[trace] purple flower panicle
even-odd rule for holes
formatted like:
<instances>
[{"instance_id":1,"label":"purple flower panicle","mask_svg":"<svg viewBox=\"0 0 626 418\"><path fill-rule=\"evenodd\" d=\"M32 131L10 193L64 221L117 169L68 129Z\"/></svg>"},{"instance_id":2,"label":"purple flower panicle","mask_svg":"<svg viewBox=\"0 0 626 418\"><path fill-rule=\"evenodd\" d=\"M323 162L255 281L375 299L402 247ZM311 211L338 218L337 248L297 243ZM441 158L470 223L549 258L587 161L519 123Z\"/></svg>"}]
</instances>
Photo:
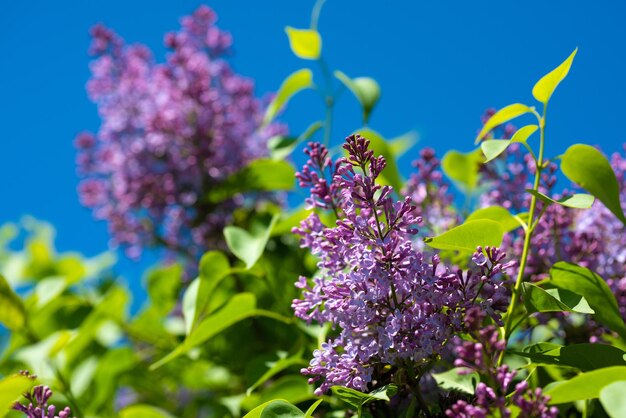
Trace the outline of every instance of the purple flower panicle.
<instances>
[{"instance_id":1,"label":"purple flower panicle","mask_svg":"<svg viewBox=\"0 0 626 418\"><path fill-rule=\"evenodd\" d=\"M145 246L161 246L172 252L194 257L222 242L221 229L230 220L233 210L246 203L243 195L218 203L207 201L207 194L229 176L242 168L254 159L267 155L267 139L286 130L279 124L262 125L264 106L254 97L254 82L235 73L224 59L232 43L232 37L215 26L216 14L209 8L201 5L193 14L181 20L182 29L165 35L165 44L170 50L165 63L157 64L148 48L142 45L126 45L122 39L108 28L98 24L91 30L92 42L90 51L96 58L91 64L92 77L86 85L90 98L97 104L102 123L98 134L82 133L76 139L78 171L84 178L78 187L81 203L92 209L95 217L107 221L114 245L122 245L130 257L138 257Z\"/></svg>"},{"instance_id":2,"label":"purple flower panicle","mask_svg":"<svg viewBox=\"0 0 626 418\"><path fill-rule=\"evenodd\" d=\"M337 334L315 351L309 366L301 371L313 382L320 382L317 394L325 393L332 385L342 385L365 391L372 381L378 379L378 370L387 365L398 368L419 368L437 359L452 336L464 328L464 313L477 306L498 321L509 297L500 276L503 269L511 268L511 263L503 263L503 254L496 248L478 248L474 258L477 267L471 271L453 273L441 265L438 255L427 261L423 253L415 249L413 239L422 220L410 197L395 201L392 187L379 185L376 181L386 164L384 157L375 157L366 138L355 135L347 138L344 147L349 155L333 164L328 158L325 149L319 145L311 145L306 152L311 158L298 177L303 185L310 187L312 206L327 209L332 207L339 216L335 227L327 227L314 212L293 232L301 236L301 245L318 257L319 274L311 280L301 277L296 285L303 290L303 298L292 301L295 315L309 322L330 323ZM334 174L332 178L312 175L314 167L317 173L323 168Z\"/></svg>"}]
</instances>

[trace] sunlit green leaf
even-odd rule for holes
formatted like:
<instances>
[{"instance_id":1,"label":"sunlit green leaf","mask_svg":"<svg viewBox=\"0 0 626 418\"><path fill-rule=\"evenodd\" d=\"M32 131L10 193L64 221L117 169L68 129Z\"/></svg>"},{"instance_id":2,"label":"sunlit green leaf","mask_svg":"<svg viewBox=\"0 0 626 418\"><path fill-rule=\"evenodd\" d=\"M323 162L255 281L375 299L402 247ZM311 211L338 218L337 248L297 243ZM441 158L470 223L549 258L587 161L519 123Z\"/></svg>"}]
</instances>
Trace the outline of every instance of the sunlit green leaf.
<instances>
[{"instance_id":1,"label":"sunlit green leaf","mask_svg":"<svg viewBox=\"0 0 626 418\"><path fill-rule=\"evenodd\" d=\"M22 300L18 295L14 293L10 286L4 277L0 275L0 323L4 324L6 327L12 330L18 330L26 323L26 312Z\"/></svg>"},{"instance_id":2,"label":"sunlit green leaf","mask_svg":"<svg viewBox=\"0 0 626 418\"><path fill-rule=\"evenodd\" d=\"M419 138L417 132L413 131L409 131L397 137L393 138L388 141L389 146L392 153L397 159L403 155L417 143Z\"/></svg>"},{"instance_id":3,"label":"sunlit green leaf","mask_svg":"<svg viewBox=\"0 0 626 418\"><path fill-rule=\"evenodd\" d=\"M424 242L433 248L444 250L453 250L470 252L474 252L478 246L486 247L487 246L500 247L504 233L502 226L499 222L486 219L480 219L464 223L438 236L425 238Z\"/></svg>"},{"instance_id":4,"label":"sunlit green leaf","mask_svg":"<svg viewBox=\"0 0 626 418\"><path fill-rule=\"evenodd\" d=\"M538 125L528 125L521 128L515 132L511 139L507 140L501 139L492 139L481 141L481 148L486 158L485 163L493 160L503 153L511 143L526 143L528 137L534 133L538 129Z\"/></svg>"},{"instance_id":5,"label":"sunlit green leaf","mask_svg":"<svg viewBox=\"0 0 626 418\"><path fill-rule=\"evenodd\" d=\"M364 393L347 387L339 386L332 386L331 389L334 395L335 395L342 400L356 408L359 416L361 416L362 407L368 403L379 400L389 401L391 396L395 395L397 392L397 386L390 384L381 387L369 393Z\"/></svg>"},{"instance_id":6,"label":"sunlit green leaf","mask_svg":"<svg viewBox=\"0 0 626 418\"><path fill-rule=\"evenodd\" d=\"M624 396L626 393L626 376L624 376L624 380L617 381L605 386L600 392L599 399L606 413L612 418L621 418L626 417L626 397Z\"/></svg>"},{"instance_id":7,"label":"sunlit green leaf","mask_svg":"<svg viewBox=\"0 0 626 418\"><path fill-rule=\"evenodd\" d=\"M476 138L476 143L477 143L486 136L485 135L498 126L520 116L528 113L532 113L533 109L520 103L516 103L507 106L499 110L492 116L486 122Z\"/></svg>"},{"instance_id":8,"label":"sunlit green leaf","mask_svg":"<svg viewBox=\"0 0 626 418\"><path fill-rule=\"evenodd\" d=\"M22 394L29 391L34 384L33 380L21 375L11 375L0 380L0 416L4 416L14 402L19 400Z\"/></svg>"},{"instance_id":9,"label":"sunlit green leaf","mask_svg":"<svg viewBox=\"0 0 626 418\"><path fill-rule=\"evenodd\" d=\"M556 382L547 386L544 393L551 398L549 404L559 404L572 402L580 400L594 399L599 397L601 390L605 387L614 382L623 381L626 375L626 366L612 366L614 367L603 368L580 374L567 381Z\"/></svg>"},{"instance_id":10,"label":"sunlit green leaf","mask_svg":"<svg viewBox=\"0 0 626 418\"><path fill-rule=\"evenodd\" d=\"M364 124L367 124L371 112L379 100L381 92L379 84L374 79L367 77L358 77L352 79L342 72L340 71L335 71L333 75L338 79L351 91L361 104L363 111L363 120Z\"/></svg>"},{"instance_id":11,"label":"sunlit green leaf","mask_svg":"<svg viewBox=\"0 0 626 418\"><path fill-rule=\"evenodd\" d=\"M298 57L304 59L315 60L320 57L322 45L322 40L320 35L316 30L308 29L298 29L288 26L285 29L285 30L289 40L291 51Z\"/></svg>"},{"instance_id":12,"label":"sunlit green leaf","mask_svg":"<svg viewBox=\"0 0 626 418\"><path fill-rule=\"evenodd\" d=\"M218 203L230 198L238 193L264 191L283 191L292 189L295 183L295 171L292 165L285 161L279 161L267 159L259 159L253 161L248 165L211 189L206 196L206 200L211 203Z\"/></svg>"},{"instance_id":13,"label":"sunlit green leaf","mask_svg":"<svg viewBox=\"0 0 626 418\"><path fill-rule=\"evenodd\" d=\"M297 138L285 136L277 136L273 137L268 140L268 147L272 160L282 160L289 156L296 148L301 143L308 140L313 135L323 126L323 122L317 121L308 127L306 131L304 132Z\"/></svg>"},{"instance_id":14,"label":"sunlit green leaf","mask_svg":"<svg viewBox=\"0 0 626 418\"><path fill-rule=\"evenodd\" d=\"M539 343L525 347L522 352L516 351L514 353L523 357L529 358L534 364L552 364L562 366L574 367L582 371L586 371L604 368L614 366L626 366L626 361L624 358L625 352L616 347L605 344L583 343L564 346L548 343Z\"/></svg>"},{"instance_id":15,"label":"sunlit green leaf","mask_svg":"<svg viewBox=\"0 0 626 418\"><path fill-rule=\"evenodd\" d=\"M620 201L620 190L618 182L609 162L603 154L595 148L591 146L583 144L576 144L569 147L565 153L561 158L561 169L567 178L576 183L599 199L606 207L626 225L626 218L623 212Z\"/></svg>"},{"instance_id":16,"label":"sunlit green leaf","mask_svg":"<svg viewBox=\"0 0 626 418\"><path fill-rule=\"evenodd\" d=\"M545 104L548 102L559 83L567 76L578 49L576 48L570 55L568 58L552 71L545 75L537 82L533 88L532 93L535 99Z\"/></svg>"},{"instance_id":17,"label":"sunlit green leaf","mask_svg":"<svg viewBox=\"0 0 626 418\"><path fill-rule=\"evenodd\" d=\"M183 297L183 314L185 321L186 334L188 335L199 317L204 313L207 308L208 302L214 291L217 286L231 271L230 264L226 255L219 251L209 251L202 256L199 265L199 277L193 281L188 287Z\"/></svg>"},{"instance_id":18,"label":"sunlit green leaf","mask_svg":"<svg viewBox=\"0 0 626 418\"><path fill-rule=\"evenodd\" d=\"M590 270L571 263L561 262L557 262L550 270L550 284L559 288L571 291L583 296L589 305L595 312L594 316L599 321L618 334L624 339L626 339L626 327L620 313L614 294L603 279L598 275Z\"/></svg>"},{"instance_id":19,"label":"sunlit green leaf","mask_svg":"<svg viewBox=\"0 0 626 418\"><path fill-rule=\"evenodd\" d=\"M500 206L491 206L476 210L466 218L465 222L467 222L484 219L491 220L500 224L504 232L508 232L516 229L521 226L520 222L506 209Z\"/></svg>"},{"instance_id":20,"label":"sunlit green leaf","mask_svg":"<svg viewBox=\"0 0 626 418\"><path fill-rule=\"evenodd\" d=\"M304 418L304 413L300 409L288 402L282 401L277 400L269 403L263 410L260 416L262 418Z\"/></svg>"},{"instance_id":21,"label":"sunlit green leaf","mask_svg":"<svg viewBox=\"0 0 626 418\"><path fill-rule=\"evenodd\" d=\"M147 290L148 294L153 306L161 315L165 315L173 309L177 301L178 294L182 281L183 270L181 264L172 264L167 266L160 266L149 271L146 278Z\"/></svg>"},{"instance_id":22,"label":"sunlit green leaf","mask_svg":"<svg viewBox=\"0 0 626 418\"><path fill-rule=\"evenodd\" d=\"M37 307L41 308L61 294L67 287L67 283L65 277L59 276L53 276L42 280L36 285L35 289L35 293L37 301Z\"/></svg>"},{"instance_id":23,"label":"sunlit green leaf","mask_svg":"<svg viewBox=\"0 0 626 418\"><path fill-rule=\"evenodd\" d=\"M226 242L231 252L246 264L246 268L250 269L255 264L262 254L269 238L271 232L279 217L276 215L268 220L255 220L252 225L249 231L243 229L235 226L227 226L224 230L224 234Z\"/></svg>"},{"instance_id":24,"label":"sunlit green leaf","mask_svg":"<svg viewBox=\"0 0 626 418\"><path fill-rule=\"evenodd\" d=\"M540 192L530 189L525 190L531 194L548 204L558 204L565 207L581 209L588 209L593 205L594 199L593 195L583 194L574 194L570 196L563 197L557 200L553 199L546 195Z\"/></svg>"},{"instance_id":25,"label":"sunlit green leaf","mask_svg":"<svg viewBox=\"0 0 626 418\"><path fill-rule=\"evenodd\" d=\"M278 373L288 368L296 365L305 366L309 363L302 358L302 349L292 356L281 358L271 364L268 370L251 385L247 390L248 395L257 388L264 383L269 379L274 376Z\"/></svg>"},{"instance_id":26,"label":"sunlit green leaf","mask_svg":"<svg viewBox=\"0 0 626 418\"><path fill-rule=\"evenodd\" d=\"M565 289L543 289L538 286L531 283L523 283L523 301L528 313L543 312L574 312L590 314L594 313L583 296L576 294Z\"/></svg>"},{"instance_id":27,"label":"sunlit green leaf","mask_svg":"<svg viewBox=\"0 0 626 418\"><path fill-rule=\"evenodd\" d=\"M433 373L432 375L439 387L445 390L450 391L454 390L469 394L470 395L474 395L476 386L480 380L480 376L475 372L468 373L466 368L463 370L463 374L458 372L462 369L456 368L440 373Z\"/></svg>"},{"instance_id":28,"label":"sunlit green leaf","mask_svg":"<svg viewBox=\"0 0 626 418\"><path fill-rule=\"evenodd\" d=\"M265 407L274 402L281 401L286 402L288 402L282 399L275 399L277 400L272 400L259 405L246 414L243 418L260 418L262 413L265 408Z\"/></svg>"},{"instance_id":29,"label":"sunlit green leaf","mask_svg":"<svg viewBox=\"0 0 626 418\"><path fill-rule=\"evenodd\" d=\"M286 78L281 85L274 98L268 107L264 116L263 124L269 124L283 107L287 105L288 101L297 93L303 90L313 87L313 75L310 69L302 69L293 73Z\"/></svg>"},{"instance_id":30,"label":"sunlit green leaf","mask_svg":"<svg viewBox=\"0 0 626 418\"><path fill-rule=\"evenodd\" d=\"M136 404L122 409L119 413L119 418L174 418L174 416L163 410L149 405Z\"/></svg>"},{"instance_id":31,"label":"sunlit green leaf","mask_svg":"<svg viewBox=\"0 0 626 418\"><path fill-rule=\"evenodd\" d=\"M305 417L303 418L312 418L313 416L313 414L317 408L323 401L323 399L319 399L311 405L307 411L306 410Z\"/></svg>"},{"instance_id":32,"label":"sunlit green leaf","mask_svg":"<svg viewBox=\"0 0 626 418\"><path fill-rule=\"evenodd\" d=\"M260 316L270 318L290 324L290 318L284 317L277 313L256 308L256 298L254 294L245 292L234 295L226 304L226 305L211 315L201 320L182 343L173 351L149 367L153 370L160 367L165 364L186 353L193 348L205 342L226 329L243 320L251 317Z\"/></svg>"},{"instance_id":33,"label":"sunlit green leaf","mask_svg":"<svg viewBox=\"0 0 626 418\"><path fill-rule=\"evenodd\" d=\"M484 159L480 149L477 149L468 153L463 153L453 150L447 152L442 159L441 164L442 169L447 176L458 184L465 188L468 192L476 188L479 178L480 165L483 163Z\"/></svg>"}]
</instances>

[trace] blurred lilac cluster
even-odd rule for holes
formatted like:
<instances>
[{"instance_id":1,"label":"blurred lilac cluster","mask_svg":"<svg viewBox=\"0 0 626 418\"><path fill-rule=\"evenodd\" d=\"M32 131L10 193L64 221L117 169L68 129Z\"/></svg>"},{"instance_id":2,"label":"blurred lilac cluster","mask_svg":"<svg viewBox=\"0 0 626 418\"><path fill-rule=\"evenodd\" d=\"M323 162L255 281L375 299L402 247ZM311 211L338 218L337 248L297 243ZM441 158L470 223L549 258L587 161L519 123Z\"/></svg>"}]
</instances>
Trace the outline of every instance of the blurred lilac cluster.
<instances>
[{"instance_id":1,"label":"blurred lilac cluster","mask_svg":"<svg viewBox=\"0 0 626 418\"><path fill-rule=\"evenodd\" d=\"M418 209L419 214L425 222L426 235L431 236L439 235L455 226L460 222L460 218L453 206L454 196L448 183L444 180L443 173L440 168L440 162L436 155L435 150L431 148L423 148L420 152L418 159L412 163L416 170L410 177L406 184L402 194L410 197Z\"/></svg>"},{"instance_id":2,"label":"blurred lilac cluster","mask_svg":"<svg viewBox=\"0 0 626 418\"><path fill-rule=\"evenodd\" d=\"M79 174L84 177L79 186L80 201L93 210L95 217L107 221L114 245L122 245L130 257L138 257L146 246L163 246L171 252L195 258L206 249L221 244L221 228L229 221L233 211L244 203L244 196L238 196L219 203L211 203L206 198L207 192L251 161L267 154L267 139L286 130L279 124L262 125L263 105L255 98L253 81L236 74L223 58L232 44L231 35L215 27L216 15L210 8L201 5L193 14L181 20L181 30L165 35L165 44L170 50L165 63L156 63L149 49L142 45L127 45L111 30L99 25L92 29L92 43L90 51L96 58L91 64L92 77L86 86L90 97L97 105L102 124L97 134L83 133L77 136Z\"/></svg>"},{"instance_id":3,"label":"blurred lilac cluster","mask_svg":"<svg viewBox=\"0 0 626 418\"><path fill-rule=\"evenodd\" d=\"M299 176L300 185L311 189L310 203L318 208L333 209L338 219L334 228L323 225L317 214L312 213L294 232L301 236L301 244L318 257L319 275L311 281L302 276L296 286L303 288L303 298L294 300L293 307L297 316L305 320L331 324L338 334L313 353L314 357L303 373L312 376L310 382L322 381L316 394L322 394L332 385L342 385L366 391L368 383L379 378L377 371L388 365L407 371L427 365L439 356L452 335L463 330L465 313L473 308L488 313L498 324L510 298L500 277L503 270L510 267L511 263L503 263L504 255L496 248L478 249L473 258L476 268L467 272L452 272L440 265L438 256L434 256L431 263L414 247L413 238L421 219L410 197L394 202L392 187L378 185L377 178L387 163L384 158L374 156L366 139L357 135L347 138L344 147L349 156L333 163L322 145L311 144L307 152L309 159Z\"/></svg>"}]
</instances>

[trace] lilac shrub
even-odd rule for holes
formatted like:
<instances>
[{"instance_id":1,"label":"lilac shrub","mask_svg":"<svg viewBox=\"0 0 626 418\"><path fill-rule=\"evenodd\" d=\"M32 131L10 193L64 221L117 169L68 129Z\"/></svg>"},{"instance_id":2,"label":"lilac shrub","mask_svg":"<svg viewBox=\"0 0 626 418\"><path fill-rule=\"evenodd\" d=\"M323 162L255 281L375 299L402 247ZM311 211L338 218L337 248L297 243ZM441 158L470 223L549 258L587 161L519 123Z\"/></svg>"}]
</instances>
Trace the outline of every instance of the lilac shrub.
<instances>
[{"instance_id":1,"label":"lilac shrub","mask_svg":"<svg viewBox=\"0 0 626 418\"><path fill-rule=\"evenodd\" d=\"M347 138L344 147L349 156L332 163L324 146L311 143L307 152L309 159L299 176L300 185L311 189L310 204L318 208L334 209L338 219L335 228L324 225L316 213L312 213L294 232L301 236L301 245L318 257L319 274L311 281L302 276L296 285L303 290L303 298L294 300L293 307L297 316L309 322L329 323L336 332L315 353L309 367L302 371L313 382L321 383L315 393L320 395L336 384L360 390L371 389L371 384L391 382L403 375L417 376L439 357L452 336L464 330L465 313L477 308L489 314L495 323L500 323L500 313L507 308L509 298L501 273L513 264L503 262L504 254L495 248L478 249L473 258L476 268L468 272L452 271L441 265L437 254L427 261L425 254L415 249L413 239L422 220L410 197L395 201L392 187L378 185L377 180L386 163L383 157L375 157L368 147L369 141L357 135ZM393 376L382 376L385 367L391 367Z\"/></svg>"},{"instance_id":2,"label":"lilac shrub","mask_svg":"<svg viewBox=\"0 0 626 418\"><path fill-rule=\"evenodd\" d=\"M241 194L218 203L207 200L207 193L253 160L267 155L267 139L286 130L279 124L262 125L264 106L254 95L254 82L235 73L225 59L232 44L231 35L215 26L216 14L209 8L201 5L193 14L181 20L181 30L165 35L165 44L170 50L165 63L156 63L149 48L142 45L128 45L111 30L101 25L95 26L91 32L93 40L90 51L96 58L91 64L92 77L87 86L89 97L97 104L102 124L97 134L81 133L76 140L79 173L84 177L79 186L80 203L92 209L95 217L107 221L113 244L123 246L130 257L138 257L146 246L163 246L171 253L177 253L195 259L208 248L221 247L221 230L232 218L232 212L246 204L246 197Z\"/></svg>"}]
</instances>

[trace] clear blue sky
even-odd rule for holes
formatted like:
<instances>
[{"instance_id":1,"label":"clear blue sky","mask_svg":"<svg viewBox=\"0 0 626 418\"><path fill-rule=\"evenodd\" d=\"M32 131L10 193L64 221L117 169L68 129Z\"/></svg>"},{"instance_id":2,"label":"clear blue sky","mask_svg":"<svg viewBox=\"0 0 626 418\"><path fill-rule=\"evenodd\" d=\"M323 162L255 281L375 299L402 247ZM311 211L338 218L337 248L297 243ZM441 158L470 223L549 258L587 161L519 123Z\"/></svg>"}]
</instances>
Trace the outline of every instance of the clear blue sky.
<instances>
[{"instance_id":1,"label":"clear blue sky","mask_svg":"<svg viewBox=\"0 0 626 418\"><path fill-rule=\"evenodd\" d=\"M617 151L626 140L622 119L626 111L626 5L621 1L594 3L578 1L414 1L328 0L319 23L324 42L323 53L330 65L352 76L370 75L378 80L383 90L382 99L372 118L371 126L389 137L416 128L424 145L435 145L441 154L451 148L470 150L481 112L489 106L499 107L515 101L531 102L530 88L537 79L564 59L577 45L580 49L572 71L550 104L547 155L555 155L575 140L601 145L605 151ZM106 224L94 222L90 212L78 204L72 139L79 130L97 130L99 123L95 106L88 101L84 88L88 75L88 28L99 21L113 28L129 42L145 42L161 61L165 52L162 46L162 34L178 27L178 18L192 11L200 2L163 0L51 1L4 1L0 14L0 222L15 221L27 213L57 226L59 248L93 254L107 249ZM304 64L290 54L283 26L307 27L313 0L252 1L217 0L206 2L219 14L219 25L234 35L236 55L231 62L239 73L255 78L258 95L275 90L285 76ZM311 121L311 112L322 117L322 111L313 93L296 98L284 117L296 133ZM353 98L344 94L339 105L334 139L335 143L359 125L359 113ZM121 261L122 272L133 281L144 265ZM404 173L410 169L405 161Z\"/></svg>"}]
</instances>

